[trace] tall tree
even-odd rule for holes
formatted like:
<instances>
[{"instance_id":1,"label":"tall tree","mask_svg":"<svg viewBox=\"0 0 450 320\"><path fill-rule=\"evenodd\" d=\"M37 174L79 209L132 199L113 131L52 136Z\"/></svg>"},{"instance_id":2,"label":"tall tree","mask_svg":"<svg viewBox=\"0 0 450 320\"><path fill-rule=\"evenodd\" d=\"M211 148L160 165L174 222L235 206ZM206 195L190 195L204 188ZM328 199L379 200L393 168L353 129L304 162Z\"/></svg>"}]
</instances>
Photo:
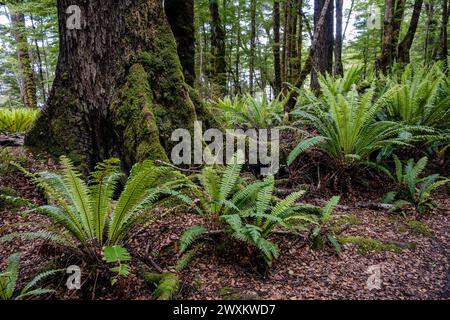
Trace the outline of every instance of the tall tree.
<instances>
[{"instance_id":1,"label":"tall tree","mask_svg":"<svg viewBox=\"0 0 450 320\"><path fill-rule=\"evenodd\" d=\"M99 161L112 156L120 156L127 168L137 161L148 159L167 159L167 153L173 145L171 141L172 132L179 128L192 128L196 115L201 116L201 106L195 107L191 98L194 92L185 85L181 64L177 52L176 43L162 7L162 0L120 0L112 1L90 0L57 0L60 52L54 84L47 105L38 121L26 138L26 143L30 146L51 151L56 154L66 154L91 168Z\"/></svg>"},{"instance_id":2,"label":"tall tree","mask_svg":"<svg viewBox=\"0 0 450 320\"><path fill-rule=\"evenodd\" d=\"M398 41L399 37L400 29L404 14L406 0L385 0L384 21L382 39L382 50L381 54L376 61L376 66L377 72L387 73L396 58Z\"/></svg>"},{"instance_id":3,"label":"tall tree","mask_svg":"<svg viewBox=\"0 0 450 320\"><path fill-rule=\"evenodd\" d=\"M408 30L402 41L398 44L397 57L398 61L402 64L408 64L410 61L410 51L418 25L423 5L423 0L415 0L414 5L413 12L409 26Z\"/></svg>"},{"instance_id":4,"label":"tall tree","mask_svg":"<svg viewBox=\"0 0 450 320\"><path fill-rule=\"evenodd\" d=\"M255 64L256 42L256 8L257 10L256 0L250 0L250 22L251 26L250 37L250 42L249 65L249 81L250 93L253 94L254 92L255 68Z\"/></svg>"},{"instance_id":5,"label":"tall tree","mask_svg":"<svg viewBox=\"0 0 450 320\"><path fill-rule=\"evenodd\" d=\"M440 32L439 43L440 51L439 49L438 59L444 62L444 69L448 74L448 30L449 12L450 8L449 7L448 0L441 0L442 6L442 18Z\"/></svg>"},{"instance_id":6,"label":"tall tree","mask_svg":"<svg viewBox=\"0 0 450 320\"><path fill-rule=\"evenodd\" d=\"M10 13L11 27L12 33L16 43L16 48L18 63L18 75L22 101L25 106L31 108L37 108L36 85L32 63L29 52L29 48L26 31L25 16L20 9L21 1L10 1L6 3Z\"/></svg>"},{"instance_id":7,"label":"tall tree","mask_svg":"<svg viewBox=\"0 0 450 320\"><path fill-rule=\"evenodd\" d=\"M273 24L274 42L273 46L274 62L274 89L276 94L279 94L281 91L282 80L281 79L281 68L280 45L280 0L274 0L273 9Z\"/></svg>"},{"instance_id":8,"label":"tall tree","mask_svg":"<svg viewBox=\"0 0 450 320\"><path fill-rule=\"evenodd\" d=\"M323 0L314 0L314 38L315 46L312 58L311 88L316 91L320 88L318 80L318 73L324 74L325 73L332 73L333 69L333 56L334 34L334 28L333 1ZM319 28L319 24L323 8L326 10L323 23L323 28Z\"/></svg>"},{"instance_id":9,"label":"tall tree","mask_svg":"<svg viewBox=\"0 0 450 320\"><path fill-rule=\"evenodd\" d=\"M218 0L209 0L209 7L211 18L211 50L213 66L213 79L216 86L220 95L225 96L227 91L226 87L227 83L226 82L227 77L226 74L227 70L226 61L225 33L224 27L223 27L219 10Z\"/></svg>"},{"instance_id":10,"label":"tall tree","mask_svg":"<svg viewBox=\"0 0 450 320\"><path fill-rule=\"evenodd\" d=\"M177 43L178 54L183 68L186 83L193 86L195 81L195 37L194 14L194 0L165 0L164 2L166 14Z\"/></svg>"},{"instance_id":11,"label":"tall tree","mask_svg":"<svg viewBox=\"0 0 450 320\"><path fill-rule=\"evenodd\" d=\"M335 48L335 65L334 72L335 76L339 75L343 75L344 72L343 67L342 58L343 36L343 0L336 0L335 2L336 10L335 8L336 21L336 25Z\"/></svg>"}]
</instances>

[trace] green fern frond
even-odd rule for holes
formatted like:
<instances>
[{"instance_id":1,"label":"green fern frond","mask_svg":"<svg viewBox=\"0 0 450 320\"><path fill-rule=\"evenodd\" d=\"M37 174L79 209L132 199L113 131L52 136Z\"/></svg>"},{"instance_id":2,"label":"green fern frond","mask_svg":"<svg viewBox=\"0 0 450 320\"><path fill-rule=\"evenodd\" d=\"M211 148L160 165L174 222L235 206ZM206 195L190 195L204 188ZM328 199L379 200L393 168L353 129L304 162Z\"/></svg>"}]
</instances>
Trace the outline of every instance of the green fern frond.
<instances>
[{"instance_id":1,"label":"green fern frond","mask_svg":"<svg viewBox=\"0 0 450 320\"><path fill-rule=\"evenodd\" d=\"M242 159L243 155L238 152L233 157L230 163L227 167L222 177L220 187L220 200L225 200L229 197L231 192L235 186L240 173L242 169Z\"/></svg>"},{"instance_id":2,"label":"green fern frond","mask_svg":"<svg viewBox=\"0 0 450 320\"><path fill-rule=\"evenodd\" d=\"M180 252L183 253L200 237L208 232L208 231L205 227L201 226L194 226L185 231L182 235L180 239Z\"/></svg>"}]
</instances>

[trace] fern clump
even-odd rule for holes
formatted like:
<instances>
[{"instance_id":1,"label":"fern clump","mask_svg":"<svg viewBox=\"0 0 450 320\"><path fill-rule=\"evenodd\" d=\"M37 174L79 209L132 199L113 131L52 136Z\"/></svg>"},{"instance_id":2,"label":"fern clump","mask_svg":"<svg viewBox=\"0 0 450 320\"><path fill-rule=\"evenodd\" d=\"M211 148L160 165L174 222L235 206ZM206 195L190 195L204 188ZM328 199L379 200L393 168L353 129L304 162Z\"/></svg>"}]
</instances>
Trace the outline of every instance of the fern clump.
<instances>
[{"instance_id":1,"label":"fern clump","mask_svg":"<svg viewBox=\"0 0 450 320\"><path fill-rule=\"evenodd\" d=\"M32 297L53 293L54 290L43 288L35 288L38 283L47 278L61 271L62 270L53 270L40 273L29 282L20 290L17 289L17 282L20 271L20 253L16 253L9 256L6 269L4 272L0 272L0 300L20 300Z\"/></svg>"},{"instance_id":2,"label":"fern clump","mask_svg":"<svg viewBox=\"0 0 450 320\"><path fill-rule=\"evenodd\" d=\"M295 232L297 224L290 223L300 219L303 215L296 211L294 204L306 192L302 191L293 193L283 200L279 201L275 200L273 193L276 184L272 175L263 180L248 184L240 184L240 174L242 166L237 153L223 173L211 167L205 168L198 178L200 185L192 188L197 198L196 201L189 199L185 199L189 205L194 204L196 211L208 218L208 226L195 226L185 231L180 239L180 250L183 254L197 241L206 235L217 234L222 234L237 240L249 246L257 249L269 265L279 256L278 248L269 238L272 233L278 226ZM191 260L193 252L188 252ZM181 257L182 261L186 261L186 257ZM185 267L184 263L180 265Z\"/></svg>"},{"instance_id":3,"label":"fern clump","mask_svg":"<svg viewBox=\"0 0 450 320\"><path fill-rule=\"evenodd\" d=\"M363 94L358 93L355 86L348 90L331 87L326 79L321 78L320 82L323 93L322 97L309 96L310 104L298 107L293 114L299 118L299 123L310 126L318 132L318 136L302 141L291 153L288 161L290 165L302 152L312 147L316 147L323 151L333 158L339 167L345 167L350 168L365 162L370 159L371 155L382 150L387 147L398 146L406 146L414 137L407 133L425 129L407 126L393 121L378 121L377 116L385 105L387 100L394 94L395 89L389 90L376 100L375 95L375 87L370 88Z\"/></svg>"},{"instance_id":4,"label":"fern clump","mask_svg":"<svg viewBox=\"0 0 450 320\"><path fill-rule=\"evenodd\" d=\"M18 238L26 240L43 239L68 247L81 254L99 260L99 253L104 246L113 246L122 244L133 227L140 222L159 200L174 190L183 185L184 177L172 169L164 167L157 167L148 161L134 166L122 192L116 202L113 197L116 191L117 184L122 175L119 168L119 163L117 159L108 160L98 165L97 170L91 174L90 184L87 184L68 158L61 157L61 173L45 172L34 174L21 169L30 178L44 191L50 200L50 204L35 208L30 211L47 216L53 224L49 228L34 232L17 232L2 237L0 241L4 242Z\"/></svg>"},{"instance_id":5,"label":"fern clump","mask_svg":"<svg viewBox=\"0 0 450 320\"><path fill-rule=\"evenodd\" d=\"M423 214L429 209L433 208L433 204L431 196L434 191L440 187L445 185L450 182L450 179L443 178L438 174L431 175L423 178L420 177L427 166L429 158L425 157L416 162L412 159L408 160L405 164L394 154L395 171L392 175L387 167L384 171L397 183L397 191L387 193L380 202L393 204L395 210L400 209L408 205L414 206L419 214Z\"/></svg>"}]
</instances>

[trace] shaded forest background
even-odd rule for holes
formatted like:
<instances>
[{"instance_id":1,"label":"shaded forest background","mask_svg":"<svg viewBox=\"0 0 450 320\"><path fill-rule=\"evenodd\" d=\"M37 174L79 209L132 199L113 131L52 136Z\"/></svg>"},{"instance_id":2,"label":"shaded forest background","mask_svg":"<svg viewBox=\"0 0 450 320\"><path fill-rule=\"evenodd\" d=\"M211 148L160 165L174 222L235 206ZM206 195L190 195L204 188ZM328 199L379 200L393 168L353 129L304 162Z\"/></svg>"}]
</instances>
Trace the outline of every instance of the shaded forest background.
<instances>
[{"instance_id":1,"label":"shaded forest background","mask_svg":"<svg viewBox=\"0 0 450 320\"><path fill-rule=\"evenodd\" d=\"M259 96L264 92L271 98L288 87L287 83L299 86L305 83L316 89L318 85L315 74L310 79L311 69L338 75L353 64L363 65L365 77L377 71L385 72L393 63L429 64L437 60L447 60L448 56L448 13L450 9L447 0L387 0L383 1L341 0L288 0L284 1L248 0L195 0L183 1L166 1L166 11L178 11L184 18L183 24L185 28L194 28L191 39L177 39L187 83L197 88L203 98L212 100L228 95L239 95L248 93ZM0 33L0 106L7 107L42 107L49 95L58 59L58 25L56 0L21 0L1 2ZM329 6L322 22L326 32L318 32L323 5ZM170 20L173 14L168 14Z\"/></svg>"}]
</instances>

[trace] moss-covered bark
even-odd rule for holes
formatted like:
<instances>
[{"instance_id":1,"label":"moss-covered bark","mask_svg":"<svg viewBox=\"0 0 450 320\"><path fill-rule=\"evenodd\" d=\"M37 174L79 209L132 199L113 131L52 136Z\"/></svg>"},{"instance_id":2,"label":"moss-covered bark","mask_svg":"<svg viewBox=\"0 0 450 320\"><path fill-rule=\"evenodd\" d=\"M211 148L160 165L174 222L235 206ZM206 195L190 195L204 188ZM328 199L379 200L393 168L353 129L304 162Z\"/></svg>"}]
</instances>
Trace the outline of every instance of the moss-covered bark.
<instances>
[{"instance_id":1,"label":"moss-covered bark","mask_svg":"<svg viewBox=\"0 0 450 320\"><path fill-rule=\"evenodd\" d=\"M60 54L54 86L46 108L35 126L26 137L26 144L32 147L47 150L55 154L67 154L91 168L99 161L112 156L119 156L126 167L147 158L167 160L167 154L173 145L170 140L173 130L180 128L191 129L196 118L196 107L190 97L190 88L185 82L174 36L168 23L160 0L122 0L112 1L58 0L60 38ZM70 30L66 28L66 7L77 5L81 8L82 30Z\"/></svg>"}]
</instances>

